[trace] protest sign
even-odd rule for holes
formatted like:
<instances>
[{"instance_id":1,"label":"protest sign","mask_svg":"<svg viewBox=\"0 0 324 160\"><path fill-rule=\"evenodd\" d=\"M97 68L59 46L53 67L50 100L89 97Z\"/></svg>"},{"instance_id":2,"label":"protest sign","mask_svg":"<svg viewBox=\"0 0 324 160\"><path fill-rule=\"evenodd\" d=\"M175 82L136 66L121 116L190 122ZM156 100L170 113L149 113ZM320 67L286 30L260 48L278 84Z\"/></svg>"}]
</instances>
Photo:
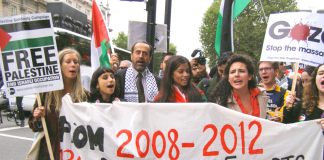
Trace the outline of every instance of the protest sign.
<instances>
[{"instance_id":1,"label":"protest sign","mask_svg":"<svg viewBox=\"0 0 324 160\"><path fill-rule=\"evenodd\" d=\"M111 104L72 103L71 97L67 95L63 97L61 113L59 120L61 128L60 132L61 142L61 151L62 159L99 159L103 160L114 159L183 159L187 160L208 159L255 160L268 160L291 159L297 160L308 159L317 160L322 159L324 138L322 134L322 127L315 121L310 121L291 124L283 124L263 119L240 113L212 103L132 103L122 102Z\"/></svg>"},{"instance_id":2,"label":"protest sign","mask_svg":"<svg viewBox=\"0 0 324 160\"><path fill-rule=\"evenodd\" d=\"M324 19L323 14L312 13L308 12L292 12L288 13L283 13L271 14L269 18L260 61L276 61L293 62L302 63L308 65L317 66L320 64L324 63L324 31L323 33Z\"/></svg>"},{"instance_id":3,"label":"protest sign","mask_svg":"<svg viewBox=\"0 0 324 160\"><path fill-rule=\"evenodd\" d=\"M2 51L0 58L3 78L6 88L8 97L21 96L35 93L46 92L56 90L63 89L63 85L55 38L52 22L51 14L47 13L41 13L39 14L30 14L7 17L0 18L0 28L9 33L12 38L5 48Z\"/></svg>"}]
</instances>

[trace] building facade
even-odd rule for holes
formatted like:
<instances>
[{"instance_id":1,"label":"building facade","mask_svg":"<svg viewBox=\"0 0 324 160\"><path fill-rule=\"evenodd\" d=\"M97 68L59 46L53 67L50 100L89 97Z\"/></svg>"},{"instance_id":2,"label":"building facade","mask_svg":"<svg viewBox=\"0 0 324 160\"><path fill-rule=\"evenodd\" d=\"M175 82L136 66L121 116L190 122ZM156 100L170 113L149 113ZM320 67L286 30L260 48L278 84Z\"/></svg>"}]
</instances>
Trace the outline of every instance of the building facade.
<instances>
[{"instance_id":1,"label":"building facade","mask_svg":"<svg viewBox=\"0 0 324 160\"><path fill-rule=\"evenodd\" d=\"M47 4L50 3L56 3L60 2L65 4L77 10L81 13L85 14L87 17L87 19L90 23L92 16L91 18L92 12L91 13L92 7L92 0L0 0L0 17L4 17L17 15L24 14L38 13L47 12ZM98 4L103 12L105 17L109 18L110 13L109 12L109 8L108 3L104 3L103 4L101 0L98 0Z\"/></svg>"},{"instance_id":2,"label":"building facade","mask_svg":"<svg viewBox=\"0 0 324 160\"><path fill-rule=\"evenodd\" d=\"M15 15L24 14L28 14L40 12L46 12L46 1L44 0L0 0L1 1L0 6L0 11L1 9L0 16L1 17L11 16Z\"/></svg>"}]
</instances>

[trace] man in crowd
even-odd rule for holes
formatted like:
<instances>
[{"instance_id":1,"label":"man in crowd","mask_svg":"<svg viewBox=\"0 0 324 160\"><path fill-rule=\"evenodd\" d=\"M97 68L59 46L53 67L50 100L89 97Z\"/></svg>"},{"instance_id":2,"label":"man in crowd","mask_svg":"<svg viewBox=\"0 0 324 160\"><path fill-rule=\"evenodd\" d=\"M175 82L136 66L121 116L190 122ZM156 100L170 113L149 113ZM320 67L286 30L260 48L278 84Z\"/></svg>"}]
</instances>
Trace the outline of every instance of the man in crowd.
<instances>
[{"instance_id":1,"label":"man in crowd","mask_svg":"<svg viewBox=\"0 0 324 160\"><path fill-rule=\"evenodd\" d=\"M199 85L198 84L201 80L206 79L207 79L208 81L209 77L206 70L206 64L205 66L206 61L199 58L194 58L190 61L192 73L192 81L195 85Z\"/></svg>"},{"instance_id":2,"label":"man in crowd","mask_svg":"<svg viewBox=\"0 0 324 160\"><path fill-rule=\"evenodd\" d=\"M289 94L287 90L279 86L276 82L276 75L278 74L279 70L279 66L278 62L261 61L260 63L259 61L259 73L261 80L260 85L267 90L266 91L266 92L269 97L267 109L268 109L269 119L280 122L281 120L282 122L282 115L285 104L286 98Z\"/></svg>"},{"instance_id":3,"label":"man in crowd","mask_svg":"<svg viewBox=\"0 0 324 160\"><path fill-rule=\"evenodd\" d=\"M146 42L142 41L143 42L137 42L132 46L131 53L131 58L132 64L130 68L118 70L116 74L116 82L120 88L117 93L117 97L124 99L128 102L138 102L142 103L147 102L152 102L155 96L158 92L159 85L160 79L152 74L147 67L152 59L152 53L153 51L151 45Z\"/></svg>"},{"instance_id":4,"label":"man in crowd","mask_svg":"<svg viewBox=\"0 0 324 160\"><path fill-rule=\"evenodd\" d=\"M286 69L287 71L285 64L282 62L280 62L279 65L278 73L276 77L277 84L281 87L285 89L288 89L289 83L292 83L289 81L291 81L288 77L286 73Z\"/></svg>"},{"instance_id":5,"label":"man in crowd","mask_svg":"<svg viewBox=\"0 0 324 160\"><path fill-rule=\"evenodd\" d=\"M123 60L120 62L119 69L126 69L131 66L132 62L131 64L131 61L127 60Z\"/></svg>"},{"instance_id":6,"label":"man in crowd","mask_svg":"<svg viewBox=\"0 0 324 160\"><path fill-rule=\"evenodd\" d=\"M212 88L214 88L218 83L224 75L224 71L228 60L233 53L231 52L226 52L222 54L221 55L218 60L216 64L216 69L214 75L211 79L205 79L201 80L197 86L202 90L203 90L206 95L208 95ZM214 73L209 73L209 75L213 74Z\"/></svg>"},{"instance_id":7,"label":"man in crowd","mask_svg":"<svg viewBox=\"0 0 324 160\"><path fill-rule=\"evenodd\" d=\"M163 78L164 70L165 72L166 63L169 58L172 58L170 57L174 55L174 54L170 52L166 53L163 55L162 60L160 64L159 77L160 78L162 79Z\"/></svg>"}]
</instances>

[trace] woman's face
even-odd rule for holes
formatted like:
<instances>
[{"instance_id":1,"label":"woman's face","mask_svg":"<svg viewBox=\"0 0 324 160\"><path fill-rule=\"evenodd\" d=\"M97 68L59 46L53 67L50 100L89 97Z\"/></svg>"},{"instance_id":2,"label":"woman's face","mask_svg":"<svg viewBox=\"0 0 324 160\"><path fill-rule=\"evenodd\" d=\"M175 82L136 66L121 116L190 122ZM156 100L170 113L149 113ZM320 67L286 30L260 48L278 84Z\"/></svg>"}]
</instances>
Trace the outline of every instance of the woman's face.
<instances>
[{"instance_id":1,"label":"woman's face","mask_svg":"<svg viewBox=\"0 0 324 160\"><path fill-rule=\"evenodd\" d=\"M61 66L62 73L64 78L67 79L71 80L75 80L77 76L80 69L80 66L78 56L74 53L70 53L65 55L64 55Z\"/></svg>"},{"instance_id":2,"label":"woman's face","mask_svg":"<svg viewBox=\"0 0 324 160\"><path fill-rule=\"evenodd\" d=\"M319 93L324 94L324 65L323 65L320 67L319 68L317 72L315 82L318 89Z\"/></svg>"},{"instance_id":3,"label":"woman's face","mask_svg":"<svg viewBox=\"0 0 324 160\"><path fill-rule=\"evenodd\" d=\"M189 66L186 62L185 64L180 64L177 69L173 72L172 78L174 82L174 86L175 85L179 87L184 87L188 85L189 84L190 74L190 70L189 72L190 68Z\"/></svg>"},{"instance_id":4,"label":"woman's face","mask_svg":"<svg viewBox=\"0 0 324 160\"><path fill-rule=\"evenodd\" d=\"M311 75L310 75L306 72L302 72L301 77L302 82L302 86L305 88L307 85L307 84L311 82Z\"/></svg>"},{"instance_id":5,"label":"woman's face","mask_svg":"<svg viewBox=\"0 0 324 160\"><path fill-rule=\"evenodd\" d=\"M235 62L230 66L229 73L229 78L228 80L233 89L238 91L244 89L248 89L248 83L252 78L253 77L249 75L247 68L245 64L241 62Z\"/></svg>"},{"instance_id":6,"label":"woman's face","mask_svg":"<svg viewBox=\"0 0 324 160\"><path fill-rule=\"evenodd\" d=\"M104 73L98 77L98 82L97 86L96 86L100 93L103 97L107 96L111 96L114 92L115 88L115 78L113 73L109 72L106 72Z\"/></svg>"}]
</instances>

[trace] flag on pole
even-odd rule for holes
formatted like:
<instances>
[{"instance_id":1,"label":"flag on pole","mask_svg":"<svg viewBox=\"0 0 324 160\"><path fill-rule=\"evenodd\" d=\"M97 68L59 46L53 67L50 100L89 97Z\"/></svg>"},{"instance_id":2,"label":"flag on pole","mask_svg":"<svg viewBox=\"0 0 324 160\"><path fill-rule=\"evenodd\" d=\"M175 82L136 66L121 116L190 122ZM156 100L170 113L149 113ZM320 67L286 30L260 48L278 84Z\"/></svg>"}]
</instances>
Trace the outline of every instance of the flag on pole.
<instances>
[{"instance_id":1,"label":"flag on pole","mask_svg":"<svg viewBox=\"0 0 324 160\"><path fill-rule=\"evenodd\" d=\"M93 71L94 72L99 66L109 68L111 67L109 58L110 56L113 52L113 48L110 42L110 40L108 32L108 28L106 25L105 21L101 12L95 0L93 0L92 3L92 27L93 33L91 43L91 67Z\"/></svg>"},{"instance_id":2,"label":"flag on pole","mask_svg":"<svg viewBox=\"0 0 324 160\"><path fill-rule=\"evenodd\" d=\"M233 38L233 20L238 17L239 14L246 8L250 1L251 0L222 0L220 6L217 23L216 33L215 42L215 47L216 53L219 57L221 53L225 52L226 51L233 51L234 47Z\"/></svg>"},{"instance_id":3,"label":"flag on pole","mask_svg":"<svg viewBox=\"0 0 324 160\"><path fill-rule=\"evenodd\" d=\"M11 37L8 33L1 28L0 29L0 40L1 38L0 43L0 51L5 49L6 46L9 41L10 41Z\"/></svg>"}]
</instances>

